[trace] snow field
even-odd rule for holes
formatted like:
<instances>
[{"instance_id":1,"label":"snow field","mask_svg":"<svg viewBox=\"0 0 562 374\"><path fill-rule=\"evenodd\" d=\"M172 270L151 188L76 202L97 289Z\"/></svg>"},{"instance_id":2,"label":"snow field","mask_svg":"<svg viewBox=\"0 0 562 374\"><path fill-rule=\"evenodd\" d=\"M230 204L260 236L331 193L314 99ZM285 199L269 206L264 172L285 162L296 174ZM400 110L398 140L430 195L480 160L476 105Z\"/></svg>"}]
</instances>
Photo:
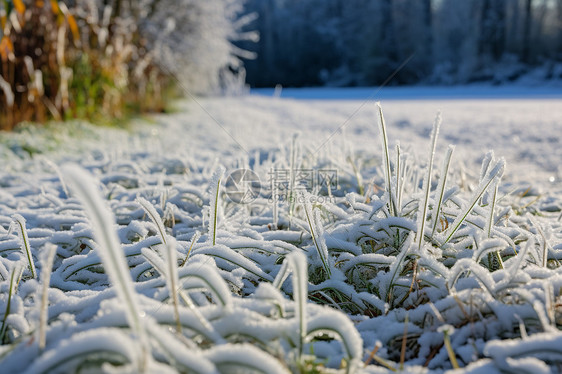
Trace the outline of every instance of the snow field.
<instances>
[{"instance_id":1,"label":"snow field","mask_svg":"<svg viewBox=\"0 0 562 374\"><path fill-rule=\"evenodd\" d=\"M268 373L322 370L374 373L405 367L406 372L439 372L459 366L461 372L500 372L523 366L532 372L556 372L562 363L559 302L562 283L559 268L562 255L559 130L562 107L559 100L383 101L388 143L381 150L380 115L372 101L297 101L247 96L239 98L214 98L180 104L176 115L153 117L153 123L136 123L129 130L103 129L80 124L2 134L0 185L0 261L1 372L73 372L84 369L109 371L226 372L231 368ZM261 180L259 195L246 205L228 199L228 175L235 169L252 169ZM337 170L337 189L316 184L304 192L297 172ZM273 171L288 171L287 185L276 186ZM431 130L438 109L443 119L439 132ZM285 198L271 200L272 186ZM51 267L48 255L53 244L57 248Z\"/></svg>"}]
</instances>

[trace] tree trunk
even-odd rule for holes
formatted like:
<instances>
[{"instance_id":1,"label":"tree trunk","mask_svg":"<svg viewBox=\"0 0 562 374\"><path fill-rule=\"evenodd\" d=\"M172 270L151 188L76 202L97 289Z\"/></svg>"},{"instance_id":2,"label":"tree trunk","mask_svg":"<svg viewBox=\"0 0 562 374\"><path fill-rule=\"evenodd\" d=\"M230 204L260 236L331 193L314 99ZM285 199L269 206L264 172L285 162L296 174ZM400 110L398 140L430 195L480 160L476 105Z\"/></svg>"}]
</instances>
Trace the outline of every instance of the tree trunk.
<instances>
[{"instance_id":1,"label":"tree trunk","mask_svg":"<svg viewBox=\"0 0 562 374\"><path fill-rule=\"evenodd\" d=\"M389 74L395 69L399 58L396 43L393 14L393 0L383 0L381 3L381 21L379 26L381 31L381 51L385 57L385 64Z\"/></svg>"},{"instance_id":2,"label":"tree trunk","mask_svg":"<svg viewBox=\"0 0 562 374\"><path fill-rule=\"evenodd\" d=\"M424 45L424 51L425 55L424 57L425 63L424 69L426 74L430 74L433 67L433 23L432 4L432 0L423 0L422 5L423 18L424 38L421 40Z\"/></svg>"},{"instance_id":3,"label":"tree trunk","mask_svg":"<svg viewBox=\"0 0 562 374\"><path fill-rule=\"evenodd\" d=\"M481 8L480 25L480 32L478 40L478 53L481 58L487 58L492 57L494 61L499 61L501 58L505 50L506 26L506 11L505 2L502 0L484 0Z\"/></svg>"},{"instance_id":4,"label":"tree trunk","mask_svg":"<svg viewBox=\"0 0 562 374\"><path fill-rule=\"evenodd\" d=\"M506 3L502 0L494 0L494 13L496 17L496 22L493 35L492 42L492 53L496 61L500 60L503 55L505 51L506 41Z\"/></svg>"},{"instance_id":5,"label":"tree trunk","mask_svg":"<svg viewBox=\"0 0 562 374\"><path fill-rule=\"evenodd\" d=\"M522 58L523 62L528 63L532 63L531 52L531 37L532 15L532 0L525 0L524 16L523 39L523 43Z\"/></svg>"},{"instance_id":6,"label":"tree trunk","mask_svg":"<svg viewBox=\"0 0 562 374\"><path fill-rule=\"evenodd\" d=\"M562 0L558 0L557 5L557 18L558 38L557 59L557 60L561 61L562 59Z\"/></svg>"}]
</instances>

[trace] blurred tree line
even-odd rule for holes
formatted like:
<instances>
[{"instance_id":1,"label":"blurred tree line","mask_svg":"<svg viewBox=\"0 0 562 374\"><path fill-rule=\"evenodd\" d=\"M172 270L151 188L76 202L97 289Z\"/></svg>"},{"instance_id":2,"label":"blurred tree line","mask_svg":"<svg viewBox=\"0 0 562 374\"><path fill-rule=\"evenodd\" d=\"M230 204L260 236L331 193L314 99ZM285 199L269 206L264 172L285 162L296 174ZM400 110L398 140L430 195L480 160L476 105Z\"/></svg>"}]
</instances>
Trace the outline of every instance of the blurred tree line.
<instances>
[{"instance_id":1,"label":"blurred tree line","mask_svg":"<svg viewBox=\"0 0 562 374\"><path fill-rule=\"evenodd\" d=\"M244 48L255 51L259 58L245 62L248 82L254 86L270 86L281 84L286 86L329 85L345 86L382 84L403 62L408 61L392 80L390 84L409 84L421 82L431 84L450 84L489 81L499 84L519 79L532 71L538 71L539 79L562 78L562 0L247 0L245 12L256 12L259 17L249 26L259 31L261 38L256 45L243 44Z\"/></svg>"}]
</instances>

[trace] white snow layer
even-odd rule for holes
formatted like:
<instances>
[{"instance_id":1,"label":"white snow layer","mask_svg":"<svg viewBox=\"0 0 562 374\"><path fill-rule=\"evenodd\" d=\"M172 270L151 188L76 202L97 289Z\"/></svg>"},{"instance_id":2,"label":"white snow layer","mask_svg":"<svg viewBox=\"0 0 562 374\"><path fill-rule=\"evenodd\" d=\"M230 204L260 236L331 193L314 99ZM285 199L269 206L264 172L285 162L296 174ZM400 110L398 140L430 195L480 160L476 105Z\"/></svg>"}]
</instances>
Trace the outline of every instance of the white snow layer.
<instances>
[{"instance_id":1,"label":"white snow layer","mask_svg":"<svg viewBox=\"0 0 562 374\"><path fill-rule=\"evenodd\" d=\"M127 131L75 123L55 125L48 130L26 127L13 134L0 135L0 372L71 372L83 369L112 371L189 370L204 372L283 372L326 366L368 373L383 372L385 367L398 368L403 356L406 372L440 372L454 367L439 331L448 326L452 348L460 367L455 372L475 373L512 371L516 368L530 372L554 372L562 366L561 332L562 246L562 99L555 95L501 99L448 99L446 91L423 101L402 95L382 101L388 134L392 188L385 193L376 107L360 89L351 99L337 100L324 90L319 97L332 100L304 100L257 97L207 98L178 103L176 114L153 116L151 123L137 122ZM449 144L456 144L445 186L439 186L443 171L433 169L423 238L417 237L418 208L422 199L430 132L437 111L443 119L436 148L434 165L441 165ZM42 259L51 242L57 247L49 286L45 348L41 351L36 340L43 286L26 271L20 281L13 271L22 266L46 275ZM177 243L165 257L177 261L179 316L175 315L164 274L160 243L168 237ZM502 166L488 151L507 164L495 197L495 178L488 189L483 163ZM96 195L87 213L73 194L78 186L86 196ZM248 205L229 198L229 191L256 193ZM257 180L228 178L237 169L252 169ZM217 200L215 172L225 170ZM25 223L24 232L11 230L15 220ZM392 216L388 207L397 200L399 214ZM297 261L290 274L286 259ZM138 341L146 329L148 344ZM309 226L303 205L312 213ZM308 287L308 304L300 288ZM424 251L413 247L421 239ZM291 205L294 197L308 198ZM61 166L76 163L81 169ZM146 212L138 202L150 207Z\"/></svg>"}]
</instances>

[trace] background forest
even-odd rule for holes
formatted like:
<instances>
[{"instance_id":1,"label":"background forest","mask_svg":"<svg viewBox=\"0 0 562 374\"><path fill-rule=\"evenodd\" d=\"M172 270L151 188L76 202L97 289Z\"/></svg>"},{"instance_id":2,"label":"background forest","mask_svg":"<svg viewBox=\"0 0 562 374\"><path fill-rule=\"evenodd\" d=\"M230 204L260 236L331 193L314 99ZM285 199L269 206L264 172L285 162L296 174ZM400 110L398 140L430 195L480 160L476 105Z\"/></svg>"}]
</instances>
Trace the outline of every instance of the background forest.
<instances>
[{"instance_id":1,"label":"background forest","mask_svg":"<svg viewBox=\"0 0 562 374\"><path fill-rule=\"evenodd\" d=\"M334 86L375 85L383 83L401 64L405 64L392 80L391 84L411 84L421 82L428 84L457 84L484 81L500 84L521 79L548 80L562 77L562 0L291 0L249 0L246 4L246 12L256 12L259 16L249 27L257 29L261 36L259 44L244 44L245 48L257 52L257 60L245 61L248 83L254 86L271 86L279 83L285 86L309 86L329 84Z\"/></svg>"}]
</instances>

